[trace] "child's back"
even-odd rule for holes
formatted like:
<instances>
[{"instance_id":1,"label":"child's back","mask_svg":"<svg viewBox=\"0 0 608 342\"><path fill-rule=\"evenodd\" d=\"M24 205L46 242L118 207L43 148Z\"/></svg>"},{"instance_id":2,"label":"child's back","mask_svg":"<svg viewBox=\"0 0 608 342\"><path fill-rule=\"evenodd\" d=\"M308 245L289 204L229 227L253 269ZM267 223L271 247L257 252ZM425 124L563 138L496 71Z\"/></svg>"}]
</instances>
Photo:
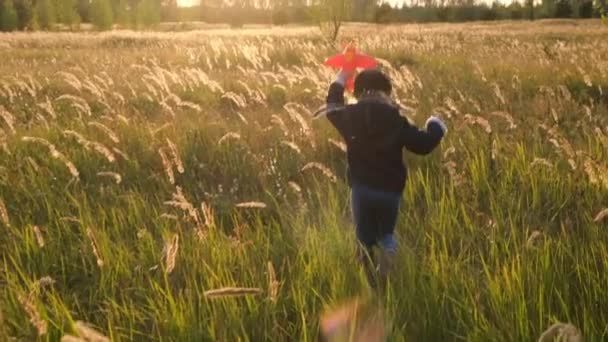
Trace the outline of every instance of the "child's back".
<instances>
[{"instance_id":1,"label":"child's back","mask_svg":"<svg viewBox=\"0 0 608 342\"><path fill-rule=\"evenodd\" d=\"M328 114L328 118L340 133L347 145L350 182L360 183L381 190L393 192L402 192L406 178L406 169L403 163L403 148L418 154L426 154L431 152L440 142L444 134L444 129L439 122L433 122L427 126L427 131L423 131L410 124L406 118L400 115L399 110L387 97L388 95L382 90L372 90L365 94L358 94L359 100L356 104L346 106L341 110L332 111ZM331 85L327 100L328 104L334 106L344 105L344 87L337 81ZM368 70L359 75L357 82L368 73L380 73L374 70Z\"/></svg>"}]
</instances>

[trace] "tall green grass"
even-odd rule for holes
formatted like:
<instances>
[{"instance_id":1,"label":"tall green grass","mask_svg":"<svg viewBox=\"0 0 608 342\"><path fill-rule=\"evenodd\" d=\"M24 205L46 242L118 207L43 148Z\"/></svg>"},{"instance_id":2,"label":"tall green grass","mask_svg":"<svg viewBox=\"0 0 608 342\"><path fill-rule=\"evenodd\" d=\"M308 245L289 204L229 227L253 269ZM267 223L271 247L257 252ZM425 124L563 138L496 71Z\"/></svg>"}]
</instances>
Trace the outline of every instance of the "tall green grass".
<instances>
[{"instance_id":1,"label":"tall green grass","mask_svg":"<svg viewBox=\"0 0 608 342\"><path fill-rule=\"evenodd\" d=\"M608 83L600 61L606 58L605 33L595 33L595 40L576 42L552 61L538 42L547 33L531 25L526 32L500 37L492 25L484 34L460 33L468 38L456 43L448 27L423 36L407 31L386 31L386 51L373 35L361 41L365 49L387 60L395 73L403 60L423 86L397 84L398 97L414 102L418 111L409 116L420 125L428 113L437 112L446 119L451 130L439 149L426 158L406 154L409 175L397 228L400 247L396 267L385 292L373 293L355 257L355 240L349 212L349 190L344 178L346 155L327 140L339 138L325 120L309 121L310 135L282 107L291 100L313 110L321 103L331 75L314 64L332 51L331 47L315 48L311 36L212 37L212 42L197 36L134 39L138 47L107 45L116 37L73 43L68 36L46 44L76 44L76 51L55 50L58 65L102 87L96 76L115 82L103 91L110 111L91 92L74 90L31 55L49 48L27 41L15 45L14 56L31 56L8 62L39 81L34 97L21 90L13 100L0 94L0 103L17 118L15 135L0 119L6 148L0 154L0 195L8 214L8 225L0 220L0 338L55 341L74 330L74 321L87 321L113 340L230 341L309 341L318 339L319 317L324 310L358 296L374 296L384 311L390 341L530 341L558 320L576 325L588 341L608 340L608 235L606 221L594 222L594 216L608 204L607 185L592 183L584 163L590 159L608 179L607 151L608 129ZM175 118L162 109L162 86L153 85L160 95L147 99L144 74L165 75L124 67L127 62L178 73L182 68L200 68L225 89L246 97L249 102L243 109L206 85L184 86L169 82L171 91L183 100L200 105L202 110L173 106ZM91 118L64 102L52 102L58 117L47 124L35 119L36 104L68 93L83 97L92 109ZM168 205L178 185L202 218L201 202L211 206L215 225L196 225L187 212ZM157 149L168 149L167 138L176 145L186 172L175 172L175 184L169 183ZM62 134L69 129L128 155L113 162ZM21 140L24 135L48 139L79 169L79 181L74 180L63 163L50 157L47 146ZM203 292L224 287L262 288L261 295L210 299ZM48 327L48 333L39 337L18 297L29 298ZM572 170L566 151L555 148L541 123L554 128L577 152ZM174 271L167 273L162 248L176 233L180 238ZM280 286L275 302L268 293L268 261L273 264ZM312 161L326 165L338 176L335 183L316 169L300 170ZM490 120L491 133L465 119L467 112ZM117 133L119 144L87 122L101 121ZM494 111L510 112L517 127L512 129L503 119L488 114ZM240 81L265 95L265 104L256 103ZM261 72L273 73L283 88L260 82ZM259 66L243 46L271 56ZM265 202L265 209L234 207L238 202ZM48 275L56 282L36 291L36 280ZM112 171L123 176L120 184L96 173ZM288 127L286 132L270 119L276 113ZM103 266L99 267L88 232L93 236ZM228 132L237 132L242 138L217 142ZM40 227L45 244L40 248L33 226ZM592 78L593 87L586 86L578 66ZM89 60L77 59L84 51L97 54ZM601 64L573 64L574 57ZM220 57L214 56L211 45L219 43ZM286 146L282 141L296 143L300 153ZM504 102L495 94L494 83L501 89ZM17 89L15 81L7 77L4 83ZM542 93L541 87L551 88L557 95ZM289 181L299 184L301 193L289 186ZM588 56L591 45L603 47ZM122 102L110 93L114 91L126 98ZM494 37L491 50L483 43ZM604 95L591 92L599 85ZM534 161L543 157L550 165ZM456 110L445 104L451 100Z\"/></svg>"}]
</instances>

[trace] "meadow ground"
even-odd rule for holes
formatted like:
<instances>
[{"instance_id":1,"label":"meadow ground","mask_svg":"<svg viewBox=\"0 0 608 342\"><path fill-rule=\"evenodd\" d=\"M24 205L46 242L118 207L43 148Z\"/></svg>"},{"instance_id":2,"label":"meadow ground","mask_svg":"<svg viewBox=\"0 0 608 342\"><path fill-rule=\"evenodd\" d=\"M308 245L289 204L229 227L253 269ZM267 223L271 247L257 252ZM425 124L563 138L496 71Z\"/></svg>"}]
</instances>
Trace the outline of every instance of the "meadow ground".
<instances>
[{"instance_id":1,"label":"meadow ground","mask_svg":"<svg viewBox=\"0 0 608 342\"><path fill-rule=\"evenodd\" d=\"M340 49L324 42L313 28L254 29L171 33L19 33L0 34L0 340L59 340L63 335L81 333L83 321L115 341L316 341L321 313L354 297L373 297L354 257L354 240L349 215L344 146L326 120L312 120L310 114L322 105L334 73L320 63ZM608 201L608 29L594 21L547 22L445 25L347 26L343 39L355 38L360 49L381 59L383 68L392 77L404 114L420 126L431 113L443 117L450 129L447 137L430 157L405 156L410 172L397 229L400 245L399 264L386 291L374 299L383 311L389 341L532 341L556 321L575 324L587 341L608 341L608 211ZM204 292L229 287L249 288L249 293L238 297Z\"/></svg>"}]
</instances>

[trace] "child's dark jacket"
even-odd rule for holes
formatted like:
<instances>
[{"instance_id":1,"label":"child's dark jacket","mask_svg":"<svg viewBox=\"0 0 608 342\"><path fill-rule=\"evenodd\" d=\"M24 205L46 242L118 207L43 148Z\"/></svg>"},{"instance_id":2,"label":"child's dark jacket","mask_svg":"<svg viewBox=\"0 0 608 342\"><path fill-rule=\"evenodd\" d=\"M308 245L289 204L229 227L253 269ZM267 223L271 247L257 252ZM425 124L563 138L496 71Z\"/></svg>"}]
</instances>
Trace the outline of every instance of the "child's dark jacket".
<instances>
[{"instance_id":1,"label":"child's dark jacket","mask_svg":"<svg viewBox=\"0 0 608 342\"><path fill-rule=\"evenodd\" d=\"M340 83L334 82L330 87L327 98L328 108L335 108L329 110L327 116L329 120L335 127L346 142L348 158L348 177L350 185L357 184L365 185L380 190L392 192L402 192L405 184L407 173L403 160L402 151L404 147L408 150L417 154L428 154L439 144L444 134L440 124L433 122L428 123L426 132L409 123L405 117L401 116L397 107L386 101L376 100L372 98L361 100L355 104L344 106L344 88Z\"/></svg>"}]
</instances>

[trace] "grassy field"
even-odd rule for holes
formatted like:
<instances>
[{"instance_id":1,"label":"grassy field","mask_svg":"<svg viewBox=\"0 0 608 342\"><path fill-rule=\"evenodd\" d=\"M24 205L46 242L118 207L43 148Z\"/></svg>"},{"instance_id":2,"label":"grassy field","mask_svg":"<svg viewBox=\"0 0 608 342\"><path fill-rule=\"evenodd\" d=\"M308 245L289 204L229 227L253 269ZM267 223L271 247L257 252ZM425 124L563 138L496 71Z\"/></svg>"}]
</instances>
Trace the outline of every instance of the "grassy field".
<instances>
[{"instance_id":1,"label":"grassy field","mask_svg":"<svg viewBox=\"0 0 608 342\"><path fill-rule=\"evenodd\" d=\"M0 340L57 341L65 335L83 334L83 321L114 341L315 341L322 312L357 297L381 308L388 341L534 341L554 322L572 323L588 341L608 341L608 220L601 213L608 205L608 30L595 22L556 22L368 27L348 26L343 39L356 38L361 49L382 59L382 67L391 77L404 114L420 126L431 113L444 118L451 131L438 149L426 158L405 154L410 173L398 224L399 262L386 291L374 297L354 256L355 241L349 213L344 146L326 120L312 120L310 114L322 105L334 72L321 65L322 60L340 49L322 41L313 28L200 31L177 33L45 33L0 35ZM248 288L250 295L204 295L206 291L230 287Z\"/></svg>"}]
</instances>

